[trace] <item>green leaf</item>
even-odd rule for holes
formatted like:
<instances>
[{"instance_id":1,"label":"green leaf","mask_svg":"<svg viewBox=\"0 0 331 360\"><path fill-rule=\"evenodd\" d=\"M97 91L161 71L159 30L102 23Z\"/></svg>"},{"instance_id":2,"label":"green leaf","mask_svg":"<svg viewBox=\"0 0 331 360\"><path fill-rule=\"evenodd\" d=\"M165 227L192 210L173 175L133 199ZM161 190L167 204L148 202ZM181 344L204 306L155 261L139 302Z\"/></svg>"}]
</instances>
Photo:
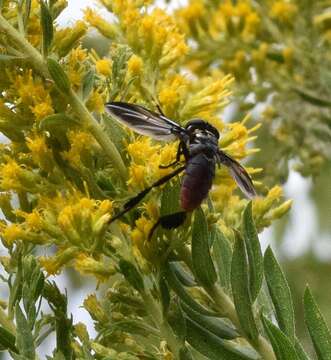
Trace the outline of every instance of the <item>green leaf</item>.
<instances>
[{"instance_id":1,"label":"green leaf","mask_svg":"<svg viewBox=\"0 0 331 360\"><path fill-rule=\"evenodd\" d=\"M250 297L249 280L249 270L244 242L239 233L236 232L236 239L233 252L231 271L231 278L232 290L235 307L237 312L241 327L247 336L249 338L255 342L258 337L258 329L254 317L252 307L252 302Z\"/></svg>"},{"instance_id":2,"label":"green leaf","mask_svg":"<svg viewBox=\"0 0 331 360\"><path fill-rule=\"evenodd\" d=\"M52 58L48 58L47 61L48 69L51 76L55 83L55 84L60 91L66 94L69 94L71 90L71 87L69 79L67 75L60 64L54 59Z\"/></svg>"},{"instance_id":3,"label":"green leaf","mask_svg":"<svg viewBox=\"0 0 331 360\"><path fill-rule=\"evenodd\" d=\"M266 332L269 338L274 351L278 360L299 360L294 346L289 338L278 328L269 320L262 314L261 319Z\"/></svg>"},{"instance_id":4,"label":"green leaf","mask_svg":"<svg viewBox=\"0 0 331 360\"><path fill-rule=\"evenodd\" d=\"M250 289L251 299L253 303L258 295L262 285L263 277L263 258L258 236L256 228L254 222L252 214L252 202L250 201L246 207L244 211L242 223L243 231L243 236L245 241L246 249L248 257L249 269Z\"/></svg>"},{"instance_id":5,"label":"green leaf","mask_svg":"<svg viewBox=\"0 0 331 360\"><path fill-rule=\"evenodd\" d=\"M297 355L300 360L310 360L310 359L306 353L298 339L296 337L295 342L295 348Z\"/></svg>"},{"instance_id":6,"label":"green leaf","mask_svg":"<svg viewBox=\"0 0 331 360\"><path fill-rule=\"evenodd\" d=\"M179 352L179 360L194 360L194 359L189 349L185 346L181 348Z\"/></svg>"},{"instance_id":7,"label":"green leaf","mask_svg":"<svg viewBox=\"0 0 331 360\"><path fill-rule=\"evenodd\" d=\"M3 62L8 61L21 60L25 59L24 55L20 56L9 55L5 54L0 54L0 62L3 61Z\"/></svg>"},{"instance_id":8,"label":"green leaf","mask_svg":"<svg viewBox=\"0 0 331 360\"><path fill-rule=\"evenodd\" d=\"M32 333L27 320L24 315L18 303L17 303L15 307L15 315L17 328L16 341L16 345L19 351L20 355L27 359L35 360L35 349L33 337Z\"/></svg>"},{"instance_id":9,"label":"green leaf","mask_svg":"<svg viewBox=\"0 0 331 360\"><path fill-rule=\"evenodd\" d=\"M304 294L304 305L305 321L316 352L317 356L319 360L331 360L331 337L330 332L322 315L314 299L308 286L307 287Z\"/></svg>"},{"instance_id":10,"label":"green leaf","mask_svg":"<svg viewBox=\"0 0 331 360\"><path fill-rule=\"evenodd\" d=\"M192 262L194 270L195 275L197 279L203 286L210 287L217 281L217 276L215 268L210 254L209 243L209 234L208 230L207 223L205 216L200 206L195 212L194 222L192 228Z\"/></svg>"},{"instance_id":11,"label":"green leaf","mask_svg":"<svg viewBox=\"0 0 331 360\"><path fill-rule=\"evenodd\" d=\"M138 291L143 291L144 289L144 284L143 279L141 275L133 264L128 261L121 259L119 263L120 270L123 275L124 275L126 279L130 284L132 286Z\"/></svg>"},{"instance_id":12,"label":"green leaf","mask_svg":"<svg viewBox=\"0 0 331 360\"><path fill-rule=\"evenodd\" d=\"M237 331L233 328L225 321L222 319L214 317L202 315L202 314L197 312L183 302L181 304L184 311L187 317L194 321L207 330L213 334L223 339L231 340L237 338L239 335Z\"/></svg>"},{"instance_id":13,"label":"green leaf","mask_svg":"<svg viewBox=\"0 0 331 360\"><path fill-rule=\"evenodd\" d=\"M3 348L0 350L10 350L16 353L18 353L18 349L16 348L15 343L16 339L14 335L3 327L1 325L0 327L0 346Z\"/></svg>"},{"instance_id":14,"label":"green leaf","mask_svg":"<svg viewBox=\"0 0 331 360\"><path fill-rule=\"evenodd\" d=\"M166 278L169 286L178 296L186 305L190 307L197 312L208 316L213 316L216 314L214 313L198 303L192 297L185 289L180 282L177 277L174 270L173 263L168 263L165 270Z\"/></svg>"},{"instance_id":15,"label":"green leaf","mask_svg":"<svg viewBox=\"0 0 331 360\"><path fill-rule=\"evenodd\" d=\"M197 284L194 279L189 273L184 270L183 266L176 262L172 262L172 266L177 278L184 286L188 287L192 287L197 286Z\"/></svg>"},{"instance_id":16,"label":"green leaf","mask_svg":"<svg viewBox=\"0 0 331 360\"><path fill-rule=\"evenodd\" d=\"M162 309L163 315L166 315L168 311L170 303L170 294L167 283L166 282L165 276L163 273L160 277L159 283L159 287L161 299Z\"/></svg>"},{"instance_id":17,"label":"green leaf","mask_svg":"<svg viewBox=\"0 0 331 360\"><path fill-rule=\"evenodd\" d=\"M186 337L187 332L186 327L186 318L185 318L182 310L180 305L176 300L170 310L167 319L169 323L173 329L177 337L182 343L182 345L184 345Z\"/></svg>"},{"instance_id":18,"label":"green leaf","mask_svg":"<svg viewBox=\"0 0 331 360\"><path fill-rule=\"evenodd\" d=\"M82 83L82 97L83 101L87 99L93 89L94 84L95 80L95 71L92 69L85 74Z\"/></svg>"},{"instance_id":19,"label":"green leaf","mask_svg":"<svg viewBox=\"0 0 331 360\"><path fill-rule=\"evenodd\" d=\"M72 127L76 126L80 124L79 121L71 117L70 117L64 113L58 113L56 114L50 115L42 119L39 124L39 129L47 131L52 132L56 129L57 130L65 130Z\"/></svg>"},{"instance_id":20,"label":"green leaf","mask_svg":"<svg viewBox=\"0 0 331 360\"><path fill-rule=\"evenodd\" d=\"M213 242L213 256L218 271L218 275L220 280L220 284L226 289L230 292L231 290L231 269L232 249L230 241L226 237L218 228L214 227L212 232Z\"/></svg>"},{"instance_id":21,"label":"green leaf","mask_svg":"<svg viewBox=\"0 0 331 360\"><path fill-rule=\"evenodd\" d=\"M48 7L46 3L42 0L40 2L40 13L41 11L40 18L43 37L43 54L46 58L48 54L48 51L52 43L53 39L53 20Z\"/></svg>"},{"instance_id":22,"label":"green leaf","mask_svg":"<svg viewBox=\"0 0 331 360\"><path fill-rule=\"evenodd\" d=\"M293 304L290 289L281 268L276 259L270 247L269 246L265 253L264 258L264 268L265 276L267 283L270 295L274 305L276 313L276 318L280 328L291 340L294 344L295 332L295 325Z\"/></svg>"},{"instance_id":23,"label":"green leaf","mask_svg":"<svg viewBox=\"0 0 331 360\"><path fill-rule=\"evenodd\" d=\"M231 346L231 344L226 342L202 327L196 322L188 318L187 319L187 340L190 345L210 360L256 360L261 358L257 355L248 353L244 350L240 350L239 346L235 348Z\"/></svg>"}]
</instances>

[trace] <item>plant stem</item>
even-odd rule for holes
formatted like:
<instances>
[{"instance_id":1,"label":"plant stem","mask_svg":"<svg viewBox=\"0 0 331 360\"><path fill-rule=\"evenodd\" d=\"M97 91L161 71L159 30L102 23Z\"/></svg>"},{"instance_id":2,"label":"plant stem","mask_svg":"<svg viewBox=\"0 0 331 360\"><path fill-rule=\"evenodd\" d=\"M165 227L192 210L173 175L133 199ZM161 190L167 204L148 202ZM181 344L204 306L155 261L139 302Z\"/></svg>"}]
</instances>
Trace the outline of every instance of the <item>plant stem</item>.
<instances>
[{"instance_id":1,"label":"plant stem","mask_svg":"<svg viewBox=\"0 0 331 360\"><path fill-rule=\"evenodd\" d=\"M121 178L124 183L127 178L127 170L125 166L121 156L116 147L108 137L94 117L93 117L79 97L71 90L70 98L70 102L74 109L77 114L83 122L87 128L98 142L105 152L119 173Z\"/></svg>"},{"instance_id":2,"label":"plant stem","mask_svg":"<svg viewBox=\"0 0 331 360\"><path fill-rule=\"evenodd\" d=\"M114 167L118 171L123 182L127 179L127 170L119 153L116 147L107 136L97 121L89 112L84 104L72 90L68 101L75 110L78 116L95 138L111 161ZM32 46L20 32L16 29L0 14L0 31L3 31L19 48L27 57L34 69L44 77L46 78L50 78L47 65L44 59L38 50Z\"/></svg>"},{"instance_id":3,"label":"plant stem","mask_svg":"<svg viewBox=\"0 0 331 360\"><path fill-rule=\"evenodd\" d=\"M42 56L25 38L22 34L18 31L0 14L0 28L5 34L7 36L12 40L27 57L29 61L37 72L41 74L46 78L49 77L47 66Z\"/></svg>"},{"instance_id":4,"label":"plant stem","mask_svg":"<svg viewBox=\"0 0 331 360\"><path fill-rule=\"evenodd\" d=\"M145 303L145 306L148 310L151 315L153 320L155 324L159 329L162 337L166 340L169 347L171 351L175 358L175 359L179 359L180 351L183 345L178 339L174 333L168 322L164 320L162 313L155 301L151 295L147 293L141 293L142 296Z\"/></svg>"}]
</instances>

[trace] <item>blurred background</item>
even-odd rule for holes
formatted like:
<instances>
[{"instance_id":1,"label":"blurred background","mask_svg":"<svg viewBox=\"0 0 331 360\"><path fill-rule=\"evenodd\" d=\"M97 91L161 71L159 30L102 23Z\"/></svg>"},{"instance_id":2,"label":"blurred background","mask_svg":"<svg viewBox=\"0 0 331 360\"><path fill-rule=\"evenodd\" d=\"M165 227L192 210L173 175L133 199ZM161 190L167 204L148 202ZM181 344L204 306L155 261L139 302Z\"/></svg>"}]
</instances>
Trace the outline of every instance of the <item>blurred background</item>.
<instances>
[{"instance_id":1,"label":"blurred background","mask_svg":"<svg viewBox=\"0 0 331 360\"><path fill-rule=\"evenodd\" d=\"M330 24L324 21L331 12L317 0L314 7L305 1L297 2L298 12L304 9L308 12L302 14L301 19L287 28L283 23L285 33L280 33L276 26L280 18L270 17L275 24L270 23L265 25L271 27L274 34L284 46L263 48L264 44L272 42L266 37L253 46L243 42L231 33L233 40L230 47L226 35L218 45L222 54L222 45L226 44L228 53L221 59L216 52L214 61L216 66L220 66L225 73L233 73L236 79L231 105L227 108L224 117L229 121L242 118L248 112L253 113L253 120L262 123L256 142L261 151L252 157L251 164L264 169L262 181L269 185L282 184L285 197L293 200L292 210L284 217L262 233L260 238L264 249L271 243L286 274L294 298L297 320L297 329L299 338L306 339L306 349L311 346L303 322L302 296L305 286L309 284L318 304L328 323L331 328L331 287L328 286L331 273L331 119L330 111L331 73L328 69L330 61L327 51L329 47L328 33ZM69 311L73 313L74 322L83 321L88 325L90 336L94 333L92 321L85 310L80 307L86 294L95 290L95 283L88 278L82 278L69 270L57 282L63 290L68 288ZM95 6L94 2L87 0L82 1L69 0L69 5L59 18L59 25L65 26L83 17L82 9ZM196 53L192 55L192 63L198 58L203 61L203 54L214 46L213 42L200 41L191 25L190 29L186 30L187 36L197 42ZM89 46L98 37L98 52L103 55L107 53L109 46L108 40L93 32L86 37L85 45ZM188 14L179 11L187 2L174 1L169 4L157 2L159 6L176 11L188 23ZM257 57L254 66L250 63L246 65L246 55L249 51ZM275 64L260 64L258 57L264 52L267 59ZM315 21L318 26L306 33L309 21ZM195 74L204 73L204 67L196 68L192 65ZM278 70L277 66L286 65L291 60L290 68ZM293 47L295 55L288 61L291 47ZM100 13L106 18L110 15L100 8ZM288 83L296 84L290 89ZM242 15L234 14L237 18Z\"/></svg>"}]
</instances>

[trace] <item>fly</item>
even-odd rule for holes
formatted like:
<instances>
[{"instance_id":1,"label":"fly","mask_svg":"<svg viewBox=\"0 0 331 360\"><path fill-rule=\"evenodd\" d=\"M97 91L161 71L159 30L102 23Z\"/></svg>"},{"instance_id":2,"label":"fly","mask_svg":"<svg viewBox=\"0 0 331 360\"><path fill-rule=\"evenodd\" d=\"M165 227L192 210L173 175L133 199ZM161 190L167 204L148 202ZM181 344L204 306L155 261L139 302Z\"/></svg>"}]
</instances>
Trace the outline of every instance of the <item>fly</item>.
<instances>
[{"instance_id":1,"label":"fly","mask_svg":"<svg viewBox=\"0 0 331 360\"><path fill-rule=\"evenodd\" d=\"M180 191L180 204L183 211L161 217L152 229L150 236L158 225L168 229L176 228L185 221L186 213L192 211L198 207L207 196L211 188L215 174L216 165L225 165L241 190L249 198L253 198L256 194L251 178L242 166L218 147L219 133L215 127L201 119L194 119L188 122L184 128L162 114L154 112L136 104L121 102L111 102L106 104L106 109L113 117L139 134L146 135L156 140L167 141L180 140L175 161L161 168L166 168L182 164L169 174L161 178L125 203L123 209L111 219L110 223L122 216L136 205L154 188L163 184L182 172L184 173ZM184 156L185 162L180 162L180 156Z\"/></svg>"}]
</instances>

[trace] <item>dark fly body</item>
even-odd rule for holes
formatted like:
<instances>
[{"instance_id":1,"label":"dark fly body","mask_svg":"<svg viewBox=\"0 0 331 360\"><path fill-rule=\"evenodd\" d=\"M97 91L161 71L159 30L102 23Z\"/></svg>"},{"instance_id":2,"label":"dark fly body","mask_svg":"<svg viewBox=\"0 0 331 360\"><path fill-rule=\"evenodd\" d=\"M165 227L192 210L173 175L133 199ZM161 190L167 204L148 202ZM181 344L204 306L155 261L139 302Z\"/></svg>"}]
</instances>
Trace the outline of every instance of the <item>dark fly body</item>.
<instances>
[{"instance_id":1,"label":"dark fly body","mask_svg":"<svg viewBox=\"0 0 331 360\"><path fill-rule=\"evenodd\" d=\"M139 105L121 102L106 103L106 110L116 119L140 134L149 136L153 139L167 141L180 140L175 161L165 167L181 165L171 173L163 177L128 201L120 212L109 221L112 222L129 211L136 205L148 194L150 190L165 183L178 174L184 171L184 175L181 186L180 199L180 204L183 211L161 217L153 229L159 225L167 229L176 228L184 222L186 212L192 211L198 207L207 196L214 178L216 165L226 165L239 187L247 197L253 198L256 194L251 178L243 167L218 147L219 134L216 128L201 119L195 119L188 122L185 128L161 114L149 110ZM181 156L184 156L185 162L180 161Z\"/></svg>"}]
</instances>

